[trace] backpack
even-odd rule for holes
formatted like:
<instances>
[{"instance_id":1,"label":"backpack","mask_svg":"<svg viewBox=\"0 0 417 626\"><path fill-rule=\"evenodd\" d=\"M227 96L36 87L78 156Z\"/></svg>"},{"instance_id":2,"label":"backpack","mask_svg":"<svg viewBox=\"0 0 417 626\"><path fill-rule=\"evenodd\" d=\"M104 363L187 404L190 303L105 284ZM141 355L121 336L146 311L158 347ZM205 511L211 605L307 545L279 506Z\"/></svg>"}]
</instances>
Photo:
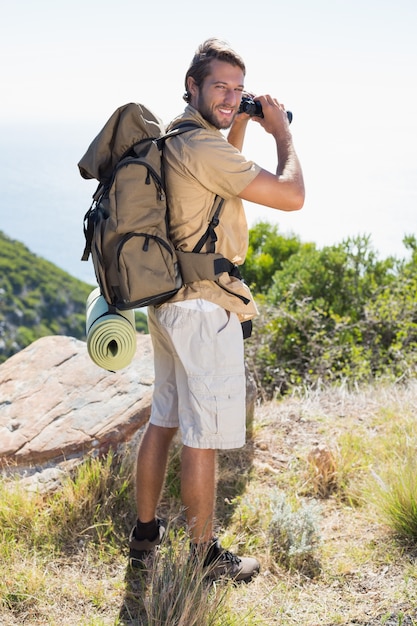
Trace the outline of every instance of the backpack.
<instances>
[{"instance_id":1,"label":"backpack","mask_svg":"<svg viewBox=\"0 0 417 626\"><path fill-rule=\"evenodd\" d=\"M205 279L215 280L224 271L237 276L237 267L215 251L216 236L215 232L224 200L216 195L207 229L191 252L182 252L175 249L169 237L169 211L167 206L162 161L163 144L173 136L201 127L193 122L184 122L166 134L160 119L142 104L130 103L116 110L93 141L78 164L81 176L86 179L97 179L99 184L83 222L85 245L82 260L86 262L91 254L96 277L101 293L108 304L120 310L124 310L160 304L170 299L184 283ZM207 252L201 252L205 245Z\"/></svg>"}]
</instances>

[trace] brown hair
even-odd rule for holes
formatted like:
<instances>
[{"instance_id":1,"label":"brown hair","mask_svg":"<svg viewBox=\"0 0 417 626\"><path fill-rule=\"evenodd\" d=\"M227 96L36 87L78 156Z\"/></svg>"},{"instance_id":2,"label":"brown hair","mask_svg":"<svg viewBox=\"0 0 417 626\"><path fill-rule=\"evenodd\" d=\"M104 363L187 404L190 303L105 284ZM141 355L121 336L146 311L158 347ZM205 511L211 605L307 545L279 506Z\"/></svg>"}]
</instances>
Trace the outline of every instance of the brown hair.
<instances>
[{"instance_id":1,"label":"brown hair","mask_svg":"<svg viewBox=\"0 0 417 626\"><path fill-rule=\"evenodd\" d=\"M245 65L243 60L230 46L227 42L214 38L210 38L201 44L196 51L185 77L185 93L183 97L186 102L190 102L191 96L188 90L188 79L191 75L199 88L210 73L210 64L213 59L224 61L239 67L245 76L246 70Z\"/></svg>"}]
</instances>

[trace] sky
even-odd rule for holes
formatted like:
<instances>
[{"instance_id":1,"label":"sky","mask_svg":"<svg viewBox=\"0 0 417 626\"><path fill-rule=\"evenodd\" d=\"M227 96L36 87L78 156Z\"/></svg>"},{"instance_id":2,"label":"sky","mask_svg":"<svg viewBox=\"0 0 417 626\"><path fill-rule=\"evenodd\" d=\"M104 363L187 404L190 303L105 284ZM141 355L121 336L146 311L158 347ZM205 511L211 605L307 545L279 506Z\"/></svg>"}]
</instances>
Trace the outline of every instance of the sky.
<instances>
[{"instance_id":1,"label":"sky","mask_svg":"<svg viewBox=\"0 0 417 626\"><path fill-rule=\"evenodd\" d=\"M197 45L212 35L227 40L243 57L247 66L246 87L256 94L271 94L293 112L292 131L295 147L303 167L307 197L302 212L286 213L246 203L249 226L261 219L276 223L281 231L321 245L333 245L350 236L368 235L381 256L406 254L402 241L405 234L416 234L417 184L417 36L417 2L413 0L262 0L211 0L208 4L184 0L136 1L82 0L0 0L0 78L1 82L0 129L41 127L71 146L71 162L61 159L59 167L71 169L74 181L63 192L77 213L77 230L93 189L77 175L76 163L115 108L129 101L143 102L166 122L183 110L184 76ZM276 169L275 142L255 123L248 130L243 153L271 171ZM60 179L60 169L54 168L54 177ZM16 160L14 175L20 174ZM0 201L0 212L8 210Z\"/></svg>"}]
</instances>

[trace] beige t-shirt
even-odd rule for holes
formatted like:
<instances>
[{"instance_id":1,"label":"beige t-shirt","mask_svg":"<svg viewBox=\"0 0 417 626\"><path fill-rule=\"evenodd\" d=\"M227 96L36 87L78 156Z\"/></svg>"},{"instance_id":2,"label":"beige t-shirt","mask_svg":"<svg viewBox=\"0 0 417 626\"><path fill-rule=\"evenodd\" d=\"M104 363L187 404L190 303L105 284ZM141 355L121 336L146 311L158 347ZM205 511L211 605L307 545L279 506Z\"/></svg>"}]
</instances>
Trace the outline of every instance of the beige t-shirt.
<instances>
[{"instance_id":1,"label":"beige t-shirt","mask_svg":"<svg viewBox=\"0 0 417 626\"><path fill-rule=\"evenodd\" d=\"M248 227L242 202L238 195L260 172L260 166L247 159L225 139L222 133L204 119L194 108L188 105L183 114L171 124L189 121L197 122L203 128L189 131L167 141L164 148L164 163L170 213L170 235L176 247L183 251L191 251L206 230L216 194L225 199L220 215L220 222L215 231L217 238L215 250L237 265L244 263L248 245ZM241 320L250 319L258 312L247 285L224 272L216 282L206 280L185 284L169 302L173 302L203 298L239 315Z\"/></svg>"}]
</instances>

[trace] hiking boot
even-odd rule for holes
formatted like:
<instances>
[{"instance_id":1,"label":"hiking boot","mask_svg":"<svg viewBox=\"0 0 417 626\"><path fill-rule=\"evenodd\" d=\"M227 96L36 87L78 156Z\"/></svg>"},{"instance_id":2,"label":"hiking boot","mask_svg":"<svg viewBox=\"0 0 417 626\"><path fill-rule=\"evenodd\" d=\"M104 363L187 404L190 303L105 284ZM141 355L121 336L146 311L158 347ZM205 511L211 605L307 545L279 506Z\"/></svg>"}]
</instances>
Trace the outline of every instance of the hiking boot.
<instances>
[{"instance_id":1,"label":"hiking boot","mask_svg":"<svg viewBox=\"0 0 417 626\"><path fill-rule=\"evenodd\" d=\"M215 581L221 579L228 579L234 582L248 582L260 572L260 565L256 558L248 557L240 557L224 549L221 545L218 539L213 539L214 543L210 547L207 555L204 560L203 565L207 572L205 576L206 580Z\"/></svg>"},{"instance_id":2,"label":"hiking boot","mask_svg":"<svg viewBox=\"0 0 417 626\"><path fill-rule=\"evenodd\" d=\"M136 526L133 527L129 537L129 561L132 568L143 568L149 558L155 551L162 541L166 531L166 523L157 517L158 533L154 540L150 540L146 539L138 540L135 535Z\"/></svg>"}]
</instances>

